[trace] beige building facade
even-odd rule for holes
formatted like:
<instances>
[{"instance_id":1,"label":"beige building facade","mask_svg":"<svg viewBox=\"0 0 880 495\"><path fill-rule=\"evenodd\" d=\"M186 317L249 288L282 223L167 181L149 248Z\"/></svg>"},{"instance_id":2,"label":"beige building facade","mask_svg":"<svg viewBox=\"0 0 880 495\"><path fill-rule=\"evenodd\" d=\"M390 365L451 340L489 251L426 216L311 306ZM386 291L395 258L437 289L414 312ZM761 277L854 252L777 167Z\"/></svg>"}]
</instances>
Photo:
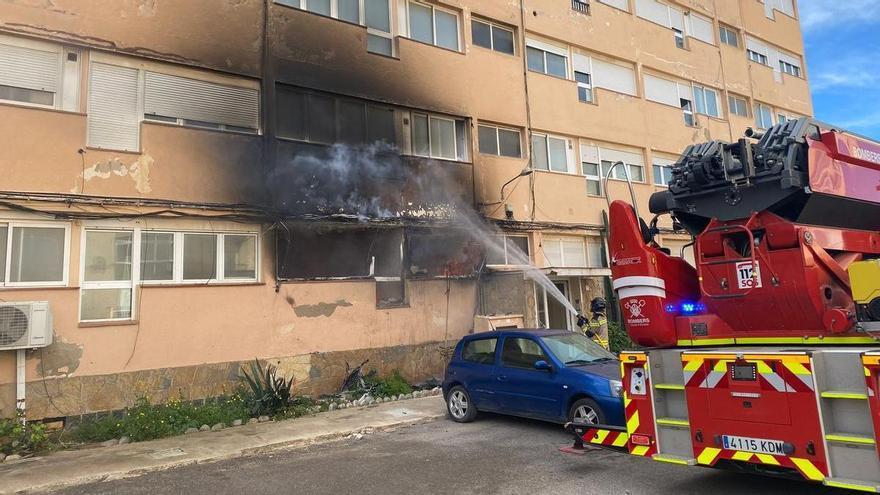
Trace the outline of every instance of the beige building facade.
<instances>
[{"instance_id":1,"label":"beige building facade","mask_svg":"<svg viewBox=\"0 0 880 495\"><path fill-rule=\"evenodd\" d=\"M606 185L611 198L629 198L625 180L628 173L644 217L649 196L669 180L669 167L685 147L698 141L739 139L745 129L812 114L803 43L794 0L498 0L429 2L418 0L57 0L50 5L14 0L0 8L0 305L47 300L53 317L53 344L24 352L25 401L29 418L64 418L124 408L139 397L198 399L222 394L234 387L241 363L260 357L292 374L303 393L335 392L347 368L364 362L385 373L397 368L413 382L440 376L452 342L476 328L510 325L574 327L573 317L522 273L522 251L583 312L592 298L608 294L604 178L612 163L622 162ZM0 350L0 414L10 416L16 407L16 350ZM467 210L495 225L488 253L473 221L458 220ZM669 232L661 240L671 251L688 256L687 239Z\"/></svg>"}]
</instances>

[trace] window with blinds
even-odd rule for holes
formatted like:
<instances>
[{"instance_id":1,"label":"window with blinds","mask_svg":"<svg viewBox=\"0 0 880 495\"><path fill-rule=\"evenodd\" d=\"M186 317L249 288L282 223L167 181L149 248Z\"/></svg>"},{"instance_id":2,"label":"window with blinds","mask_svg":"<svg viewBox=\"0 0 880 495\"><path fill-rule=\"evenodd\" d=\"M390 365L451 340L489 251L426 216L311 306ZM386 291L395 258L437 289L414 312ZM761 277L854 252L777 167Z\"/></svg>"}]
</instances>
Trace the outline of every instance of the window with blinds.
<instances>
[{"instance_id":1,"label":"window with blinds","mask_svg":"<svg viewBox=\"0 0 880 495\"><path fill-rule=\"evenodd\" d=\"M232 86L156 72L146 71L144 85L144 118L165 121L173 119L179 124L255 133L259 128L259 90Z\"/></svg>"},{"instance_id":2,"label":"window with blinds","mask_svg":"<svg viewBox=\"0 0 880 495\"><path fill-rule=\"evenodd\" d=\"M131 151L137 151L139 147L139 125L140 115L138 103L139 75L138 69L93 62L90 68L87 127L88 143L92 147Z\"/></svg>"},{"instance_id":3,"label":"window with blinds","mask_svg":"<svg viewBox=\"0 0 880 495\"><path fill-rule=\"evenodd\" d=\"M57 95L60 91L61 67L61 46L54 50L47 46L46 49L16 45L11 40L7 43L5 38L0 38L0 101L8 101L48 107L56 107Z\"/></svg>"}]
</instances>

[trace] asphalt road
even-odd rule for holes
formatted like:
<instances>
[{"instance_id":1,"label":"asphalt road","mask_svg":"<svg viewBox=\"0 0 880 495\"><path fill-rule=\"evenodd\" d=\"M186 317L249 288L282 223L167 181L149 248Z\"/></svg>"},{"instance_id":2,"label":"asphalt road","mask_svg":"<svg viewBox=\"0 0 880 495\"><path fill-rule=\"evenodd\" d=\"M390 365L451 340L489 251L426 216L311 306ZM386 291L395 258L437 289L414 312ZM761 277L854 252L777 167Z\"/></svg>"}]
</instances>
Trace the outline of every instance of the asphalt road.
<instances>
[{"instance_id":1,"label":"asphalt road","mask_svg":"<svg viewBox=\"0 0 880 495\"><path fill-rule=\"evenodd\" d=\"M692 494L699 495L796 493L800 495L849 493L811 484L700 468L675 466L602 450L592 450L583 456L563 454L556 448L569 443L569 437L557 426L528 420L483 414L475 423L463 425L444 420L389 432L366 435L360 440L353 439L288 451L202 465L194 465L123 480L85 485L58 492L66 495L81 494L293 494L500 494Z\"/></svg>"}]
</instances>

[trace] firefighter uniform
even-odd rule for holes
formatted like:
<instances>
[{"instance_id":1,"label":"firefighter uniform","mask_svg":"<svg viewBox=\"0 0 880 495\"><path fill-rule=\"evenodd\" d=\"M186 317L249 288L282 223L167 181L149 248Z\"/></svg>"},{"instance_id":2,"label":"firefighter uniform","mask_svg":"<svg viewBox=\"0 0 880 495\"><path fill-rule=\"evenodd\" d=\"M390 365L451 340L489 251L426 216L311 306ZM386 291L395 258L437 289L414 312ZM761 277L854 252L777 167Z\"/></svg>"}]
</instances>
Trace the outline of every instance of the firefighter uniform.
<instances>
[{"instance_id":1,"label":"firefighter uniform","mask_svg":"<svg viewBox=\"0 0 880 495\"><path fill-rule=\"evenodd\" d=\"M609 349L608 322L606 316L602 313L593 313L592 318L589 319L583 328L585 335L591 338L607 350Z\"/></svg>"}]
</instances>

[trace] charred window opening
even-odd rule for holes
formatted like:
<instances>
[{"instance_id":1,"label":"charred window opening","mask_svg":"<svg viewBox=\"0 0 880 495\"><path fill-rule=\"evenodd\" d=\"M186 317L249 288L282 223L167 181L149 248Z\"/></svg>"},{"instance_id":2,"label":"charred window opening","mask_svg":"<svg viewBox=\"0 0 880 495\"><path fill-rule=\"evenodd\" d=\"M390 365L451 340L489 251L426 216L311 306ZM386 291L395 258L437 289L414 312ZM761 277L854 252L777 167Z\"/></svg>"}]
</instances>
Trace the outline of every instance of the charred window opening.
<instances>
[{"instance_id":1,"label":"charred window opening","mask_svg":"<svg viewBox=\"0 0 880 495\"><path fill-rule=\"evenodd\" d=\"M483 249L482 244L466 232L432 230L432 231L411 232L407 235L408 249L409 272L410 276L418 278L454 277L473 277L479 270L483 261Z\"/></svg>"},{"instance_id":2,"label":"charred window opening","mask_svg":"<svg viewBox=\"0 0 880 495\"><path fill-rule=\"evenodd\" d=\"M363 279L402 278L403 272L402 252L403 236L402 229L353 227L339 226L308 226L296 224L286 224L278 230L278 278L282 280Z\"/></svg>"}]
</instances>

